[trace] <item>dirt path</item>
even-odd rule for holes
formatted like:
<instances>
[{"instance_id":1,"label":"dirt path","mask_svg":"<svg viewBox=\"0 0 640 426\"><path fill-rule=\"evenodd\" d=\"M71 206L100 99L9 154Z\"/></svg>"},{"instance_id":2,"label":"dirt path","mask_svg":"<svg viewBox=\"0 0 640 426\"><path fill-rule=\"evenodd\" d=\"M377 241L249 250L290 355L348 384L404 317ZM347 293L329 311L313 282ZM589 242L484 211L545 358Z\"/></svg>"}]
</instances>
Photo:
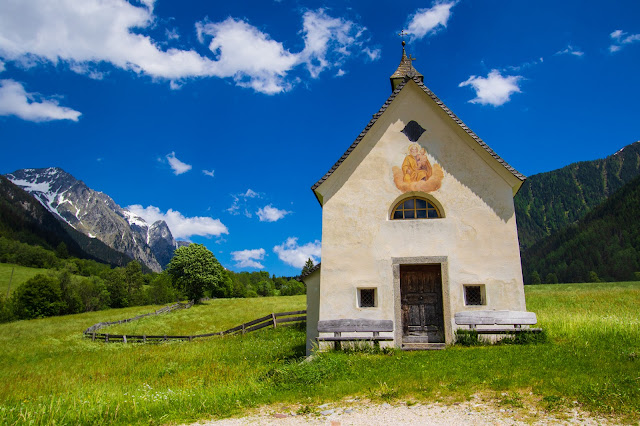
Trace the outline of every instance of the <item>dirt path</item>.
<instances>
[{"instance_id":1,"label":"dirt path","mask_svg":"<svg viewBox=\"0 0 640 426\"><path fill-rule=\"evenodd\" d=\"M339 403L325 404L311 408L311 412L304 414L296 414L302 412L299 407L273 406L262 407L259 411L245 417L211 421L203 424L214 426L249 425L276 425L280 426L311 425L343 426L352 425L475 425L529 425L533 424L550 425L608 425L619 424L609 419L592 416L576 408L563 411L550 413L527 408L502 407L479 400L473 400L449 405L437 404L417 404L409 406L405 404L376 404L365 401L346 400Z\"/></svg>"}]
</instances>

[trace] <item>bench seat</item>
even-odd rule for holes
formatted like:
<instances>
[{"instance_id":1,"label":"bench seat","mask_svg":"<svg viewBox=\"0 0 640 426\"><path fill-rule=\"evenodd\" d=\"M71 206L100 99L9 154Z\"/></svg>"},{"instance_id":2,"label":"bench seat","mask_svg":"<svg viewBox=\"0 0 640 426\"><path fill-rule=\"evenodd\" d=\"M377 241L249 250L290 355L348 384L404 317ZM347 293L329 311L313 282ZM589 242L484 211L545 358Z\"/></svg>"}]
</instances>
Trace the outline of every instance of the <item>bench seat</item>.
<instances>
[{"instance_id":1,"label":"bench seat","mask_svg":"<svg viewBox=\"0 0 640 426\"><path fill-rule=\"evenodd\" d=\"M321 336L317 337L317 342L334 342L337 350L341 342L355 341L372 342L377 345L382 341L392 341L395 339L391 336L380 336L380 332L393 332L393 320L387 320L349 319L340 319L336 320L322 320L318 322L318 333L333 333L333 336ZM365 336L343 336L342 333L371 333L371 335Z\"/></svg>"},{"instance_id":2,"label":"bench seat","mask_svg":"<svg viewBox=\"0 0 640 426\"><path fill-rule=\"evenodd\" d=\"M522 311L494 310L479 310L477 311L465 311L456 313L454 317L456 325L468 325L470 330L474 330L479 334L509 334L521 332L527 332L538 333L543 330L539 328L529 328L528 326L536 324L537 320L536 314L532 312ZM498 328L478 328L478 326L503 326ZM523 329L522 326L528 327Z\"/></svg>"}]
</instances>

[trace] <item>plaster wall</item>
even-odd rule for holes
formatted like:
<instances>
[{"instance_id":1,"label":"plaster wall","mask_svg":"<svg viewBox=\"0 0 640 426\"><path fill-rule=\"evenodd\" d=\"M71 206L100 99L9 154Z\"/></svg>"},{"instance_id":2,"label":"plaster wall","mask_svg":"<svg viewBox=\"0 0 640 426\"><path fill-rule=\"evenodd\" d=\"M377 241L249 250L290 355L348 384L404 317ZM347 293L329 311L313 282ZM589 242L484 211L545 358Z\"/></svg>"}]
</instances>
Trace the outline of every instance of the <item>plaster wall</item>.
<instances>
[{"instance_id":1,"label":"plaster wall","mask_svg":"<svg viewBox=\"0 0 640 426\"><path fill-rule=\"evenodd\" d=\"M526 310L513 201L513 182L511 174L492 158L436 105L414 82L409 81L347 159L318 189L323 199L322 248L322 273L319 291L319 318L323 320L348 318L391 319L399 331L399 288L394 287L394 258L419 259L408 263L421 263L420 259L446 259L442 263L447 280L443 283L446 341L451 344L454 313L470 309L495 309ZM440 188L427 194L415 192L403 193L394 184L392 167L401 165L410 142L401 131L411 119L427 130L417 142L425 149L431 164L439 164L444 174ZM411 195L427 196L439 206L444 217L437 219L389 220L394 204ZM463 284L485 284L486 305L474 307L464 305ZM357 288L377 288L377 306L372 308L357 307Z\"/></svg>"},{"instance_id":2,"label":"plaster wall","mask_svg":"<svg viewBox=\"0 0 640 426\"><path fill-rule=\"evenodd\" d=\"M307 309L306 331L307 335L306 350L306 354L307 356L311 355L314 345L319 334L318 332L319 310L320 284L321 274L319 269L303 279L307 289Z\"/></svg>"}]
</instances>

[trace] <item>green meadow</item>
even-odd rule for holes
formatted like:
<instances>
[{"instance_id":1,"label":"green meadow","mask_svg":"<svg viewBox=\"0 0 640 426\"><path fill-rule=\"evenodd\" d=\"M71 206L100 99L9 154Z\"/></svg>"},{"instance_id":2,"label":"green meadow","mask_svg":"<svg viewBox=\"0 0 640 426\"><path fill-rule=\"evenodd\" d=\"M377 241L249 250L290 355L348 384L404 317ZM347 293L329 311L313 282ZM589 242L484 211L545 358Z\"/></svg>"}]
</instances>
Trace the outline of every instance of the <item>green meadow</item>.
<instances>
[{"instance_id":1,"label":"green meadow","mask_svg":"<svg viewBox=\"0 0 640 426\"><path fill-rule=\"evenodd\" d=\"M21 284L36 275L46 273L46 269L28 267L12 264L0 263L0 295L6 297Z\"/></svg>"},{"instance_id":2,"label":"green meadow","mask_svg":"<svg viewBox=\"0 0 640 426\"><path fill-rule=\"evenodd\" d=\"M638 421L640 414L640 282L526 286L527 309L538 313L539 324L548 334L547 344L450 347L442 351L365 353L326 352L304 363L305 332L299 327L282 327L236 336L160 344L106 344L81 337L82 330L95 323L132 317L159 308L147 306L0 324L0 424L122 424L179 423L236 415L263 404L286 404L302 411L314 411L319 404L359 395L377 401L423 402L428 401L456 402L477 395L517 407L531 404L542 410L561 410L578 404L583 410L610 415L622 421ZM112 333L193 333L218 331L273 312L304 309L305 296L212 300L203 305L105 329Z\"/></svg>"}]
</instances>

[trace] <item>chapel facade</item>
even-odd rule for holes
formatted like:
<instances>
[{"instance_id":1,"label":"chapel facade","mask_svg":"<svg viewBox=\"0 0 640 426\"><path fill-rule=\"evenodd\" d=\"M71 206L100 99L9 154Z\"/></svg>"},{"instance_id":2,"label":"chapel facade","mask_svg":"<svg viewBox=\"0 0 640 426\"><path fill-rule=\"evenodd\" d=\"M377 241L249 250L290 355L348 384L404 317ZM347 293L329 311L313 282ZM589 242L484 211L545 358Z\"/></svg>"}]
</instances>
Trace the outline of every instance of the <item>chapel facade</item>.
<instances>
[{"instance_id":1,"label":"chapel facade","mask_svg":"<svg viewBox=\"0 0 640 426\"><path fill-rule=\"evenodd\" d=\"M303 278L307 286L307 353L311 351L318 334L317 320L348 319L393 320L392 345L406 348L453 343L455 330L454 313L470 310L526 310L513 198L526 178L507 163L457 117L423 82L423 77L413 66L411 58L405 54L404 43L400 66L391 77L392 94L358 137L337 162L312 188L322 207L322 262Z\"/></svg>"}]
</instances>

